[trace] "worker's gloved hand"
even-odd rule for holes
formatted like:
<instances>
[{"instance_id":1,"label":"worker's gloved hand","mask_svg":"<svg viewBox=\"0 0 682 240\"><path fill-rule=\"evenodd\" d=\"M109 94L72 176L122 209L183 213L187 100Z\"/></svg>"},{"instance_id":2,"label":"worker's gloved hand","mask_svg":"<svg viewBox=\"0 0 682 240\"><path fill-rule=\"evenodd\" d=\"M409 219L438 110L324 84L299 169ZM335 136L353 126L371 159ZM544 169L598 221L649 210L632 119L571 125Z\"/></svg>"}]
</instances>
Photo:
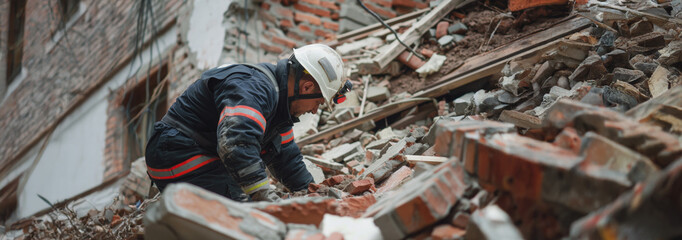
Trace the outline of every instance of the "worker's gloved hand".
<instances>
[{"instance_id":1,"label":"worker's gloved hand","mask_svg":"<svg viewBox=\"0 0 682 240\"><path fill-rule=\"evenodd\" d=\"M259 190L251 194L251 200L254 201L260 201L277 202L281 200L281 198L277 195L275 191L269 188L265 188L261 190Z\"/></svg>"}]
</instances>

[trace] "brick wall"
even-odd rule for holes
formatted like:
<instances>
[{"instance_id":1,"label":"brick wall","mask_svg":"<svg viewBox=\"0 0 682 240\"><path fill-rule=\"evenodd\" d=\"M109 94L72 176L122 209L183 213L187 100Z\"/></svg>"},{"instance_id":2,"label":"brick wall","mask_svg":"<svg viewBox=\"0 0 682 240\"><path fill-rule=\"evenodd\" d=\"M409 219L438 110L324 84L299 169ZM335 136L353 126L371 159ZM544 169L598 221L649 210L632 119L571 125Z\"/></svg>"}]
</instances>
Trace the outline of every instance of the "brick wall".
<instances>
[{"instance_id":1,"label":"brick wall","mask_svg":"<svg viewBox=\"0 0 682 240\"><path fill-rule=\"evenodd\" d=\"M377 22L373 17L366 12L353 0L332 1L328 0L300 0L296 1L276 0L265 0L249 12L250 22L247 28L248 33L259 33L259 35L251 34L247 37L238 30L243 26L245 15L241 12L232 16L230 20L235 26L226 34L224 57L230 59L228 62L243 62L242 54L246 48L246 62L273 62L289 53L292 48L331 38L335 35L362 27ZM366 0L362 2L369 8L385 19L392 18L405 13L428 7L430 0Z\"/></svg>"},{"instance_id":2,"label":"brick wall","mask_svg":"<svg viewBox=\"0 0 682 240\"><path fill-rule=\"evenodd\" d=\"M82 0L87 9L66 32L65 36L53 43L53 36L58 30L60 15L57 1L27 0L23 65L28 73L26 77L0 108L0 137L0 172L11 167L11 162L17 160L53 126L55 122L65 116L97 89L122 67L130 61L133 52L137 17L133 10L141 1L104 1ZM157 31L175 23L176 12L182 7L183 1L177 0L159 1L152 1ZM7 24L1 24L1 46L5 52L6 46ZM0 4L0 13L6 13L9 0L2 0ZM144 40L148 41L151 35L147 35ZM0 21L7 21L3 16Z\"/></svg>"}]
</instances>

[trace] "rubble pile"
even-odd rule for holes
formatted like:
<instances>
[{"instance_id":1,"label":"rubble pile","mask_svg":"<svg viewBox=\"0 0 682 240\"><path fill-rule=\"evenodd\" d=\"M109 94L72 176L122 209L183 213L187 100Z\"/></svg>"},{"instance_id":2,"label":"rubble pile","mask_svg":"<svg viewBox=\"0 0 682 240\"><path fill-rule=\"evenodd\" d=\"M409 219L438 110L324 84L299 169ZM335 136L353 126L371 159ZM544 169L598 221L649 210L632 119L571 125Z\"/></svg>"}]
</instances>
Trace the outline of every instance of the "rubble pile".
<instances>
[{"instance_id":1,"label":"rubble pile","mask_svg":"<svg viewBox=\"0 0 682 240\"><path fill-rule=\"evenodd\" d=\"M564 237L594 239L668 239L682 236L681 204L682 180L682 21L675 17L682 8L678 1L623 6L607 1L577 5L578 16L592 19L594 25L554 41L531 54L505 61L501 70L484 79L483 89L441 96L400 114L369 120L329 137L322 142L300 146L306 166L314 179L306 191L291 193L273 179L271 184L280 190L283 201L239 203L188 184L170 185L160 197L146 200L137 206L50 221L51 226L73 226L59 229L88 238L255 239L556 239ZM454 4L442 17L431 14L397 24L400 31L411 33L411 26L426 24L414 41L424 45L418 52L430 58L424 61L403 48L388 62L381 61L392 40L388 30L379 30L347 43L336 42L336 48L352 67L351 80L357 88L332 112L303 115L293 129L297 140L337 128L373 112L384 111L397 103L414 100L415 92L396 93L392 82L406 74L442 76L461 65L462 59L453 60L450 51L473 31L481 37L481 30L471 30L472 15L463 15L460 5ZM500 34L511 31L513 27L553 7L541 7L514 17L499 17ZM41 227L46 223L35 220L23 228L26 238L61 237ZM495 44L491 43L483 51L494 51ZM443 9L448 3L444 1L433 9ZM111 216L120 216L119 224Z\"/></svg>"}]
</instances>

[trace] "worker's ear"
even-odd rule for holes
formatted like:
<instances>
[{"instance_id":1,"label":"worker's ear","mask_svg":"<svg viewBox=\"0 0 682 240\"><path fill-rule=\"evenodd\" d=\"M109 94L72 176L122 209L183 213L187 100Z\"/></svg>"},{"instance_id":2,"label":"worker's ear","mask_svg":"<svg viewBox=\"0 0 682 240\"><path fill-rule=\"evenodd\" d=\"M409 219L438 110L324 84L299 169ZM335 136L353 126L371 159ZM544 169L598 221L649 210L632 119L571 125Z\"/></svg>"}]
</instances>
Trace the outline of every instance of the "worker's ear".
<instances>
[{"instance_id":1,"label":"worker's ear","mask_svg":"<svg viewBox=\"0 0 682 240\"><path fill-rule=\"evenodd\" d=\"M316 92L316 83L313 81L303 81L302 86L300 86L302 94L311 94L315 92Z\"/></svg>"}]
</instances>

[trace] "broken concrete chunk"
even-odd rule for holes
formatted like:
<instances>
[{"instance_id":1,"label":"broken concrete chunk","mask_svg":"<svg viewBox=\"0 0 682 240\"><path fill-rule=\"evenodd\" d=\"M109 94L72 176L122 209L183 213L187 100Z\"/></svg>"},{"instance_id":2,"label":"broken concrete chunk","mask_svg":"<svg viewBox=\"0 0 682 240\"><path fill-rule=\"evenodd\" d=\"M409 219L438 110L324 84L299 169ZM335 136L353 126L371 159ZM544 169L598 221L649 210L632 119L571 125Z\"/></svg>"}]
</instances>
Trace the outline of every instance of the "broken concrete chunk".
<instances>
[{"instance_id":1,"label":"broken concrete chunk","mask_svg":"<svg viewBox=\"0 0 682 240\"><path fill-rule=\"evenodd\" d=\"M541 83L545 81L548 77L554 74L555 70L551 65L550 61L545 61L540 67L533 78L532 77L531 83Z\"/></svg>"},{"instance_id":2,"label":"broken concrete chunk","mask_svg":"<svg viewBox=\"0 0 682 240\"><path fill-rule=\"evenodd\" d=\"M317 158L309 156L303 156L304 158L305 159L324 168L326 168L332 170L336 170L336 171L340 170L344 168L344 165L324 159Z\"/></svg>"},{"instance_id":3,"label":"broken concrete chunk","mask_svg":"<svg viewBox=\"0 0 682 240\"><path fill-rule=\"evenodd\" d=\"M389 140L393 138L396 138L397 136L396 134L391 127L387 127L389 128L385 128L378 132L377 133L376 135L378 139L382 140L386 139Z\"/></svg>"},{"instance_id":4,"label":"broken concrete chunk","mask_svg":"<svg viewBox=\"0 0 682 240\"><path fill-rule=\"evenodd\" d=\"M603 56L604 65L610 70L616 68L620 68L633 69L633 66L629 63L630 58L630 54L629 53L625 51L620 49L617 49L610 52Z\"/></svg>"},{"instance_id":5,"label":"broken concrete chunk","mask_svg":"<svg viewBox=\"0 0 682 240\"><path fill-rule=\"evenodd\" d=\"M446 35L438 39L438 43L441 48L447 48L452 45L453 41L454 41L454 37L450 35Z\"/></svg>"},{"instance_id":6,"label":"broken concrete chunk","mask_svg":"<svg viewBox=\"0 0 682 240\"><path fill-rule=\"evenodd\" d=\"M421 77L425 77L432 73L437 72L438 72L444 63L447 58L445 56L437 54L434 53L430 59L423 65L419 68L415 70L419 75Z\"/></svg>"},{"instance_id":7,"label":"broken concrete chunk","mask_svg":"<svg viewBox=\"0 0 682 240\"><path fill-rule=\"evenodd\" d=\"M295 140L299 140L307 136L315 134L318 132L317 128L320 117L318 114L306 113L299 117L299 122L295 123L293 127L293 132Z\"/></svg>"},{"instance_id":8,"label":"broken concrete chunk","mask_svg":"<svg viewBox=\"0 0 682 240\"><path fill-rule=\"evenodd\" d=\"M604 65L599 55L589 55L568 78L572 86L576 83L582 81L589 80L593 80L600 79L603 75L607 73L607 70Z\"/></svg>"},{"instance_id":9,"label":"broken concrete chunk","mask_svg":"<svg viewBox=\"0 0 682 240\"><path fill-rule=\"evenodd\" d=\"M147 210L144 220L145 228L145 238L152 239L274 239L280 239L284 237L286 230L285 225L278 219L261 211L247 207L234 201L196 186L185 183L169 184L158 202Z\"/></svg>"},{"instance_id":10,"label":"broken concrete chunk","mask_svg":"<svg viewBox=\"0 0 682 240\"><path fill-rule=\"evenodd\" d=\"M350 108L344 108L338 110L334 117L339 123L347 121L352 119L355 117L352 109Z\"/></svg>"},{"instance_id":11,"label":"broken concrete chunk","mask_svg":"<svg viewBox=\"0 0 682 240\"><path fill-rule=\"evenodd\" d=\"M384 87L370 86L367 91L367 100L371 101L372 102L379 102L384 101L390 98L390 92L388 88Z\"/></svg>"},{"instance_id":12,"label":"broken concrete chunk","mask_svg":"<svg viewBox=\"0 0 682 240\"><path fill-rule=\"evenodd\" d=\"M447 30L448 34L464 34L468 31L468 27L464 24L458 21L448 27Z\"/></svg>"},{"instance_id":13,"label":"broken concrete chunk","mask_svg":"<svg viewBox=\"0 0 682 240\"><path fill-rule=\"evenodd\" d=\"M501 209L496 205L491 205L482 209L475 211L471 216L465 237L465 239L484 239L488 240L499 239L524 239L519 231L514 224L509 216Z\"/></svg>"},{"instance_id":14,"label":"broken concrete chunk","mask_svg":"<svg viewBox=\"0 0 682 240\"><path fill-rule=\"evenodd\" d=\"M474 93L470 92L463 95L454 100L452 106L453 104L454 111L456 115L462 115L466 114L467 110L470 108L474 94Z\"/></svg>"},{"instance_id":15,"label":"broken concrete chunk","mask_svg":"<svg viewBox=\"0 0 682 240\"><path fill-rule=\"evenodd\" d=\"M323 234L328 237L325 239L332 239L332 234L339 233L343 236L343 239L372 240L381 240L381 233L378 227L374 223L372 218L363 218L343 217L330 214L325 214L320 225Z\"/></svg>"},{"instance_id":16,"label":"broken concrete chunk","mask_svg":"<svg viewBox=\"0 0 682 240\"><path fill-rule=\"evenodd\" d=\"M354 143L350 143L343 144L328 151L323 154L322 153L322 158L336 162L340 162L346 157L352 154L357 152L362 151L359 141Z\"/></svg>"},{"instance_id":17,"label":"broken concrete chunk","mask_svg":"<svg viewBox=\"0 0 682 240\"><path fill-rule=\"evenodd\" d=\"M325 176L323 170L315 164L310 161L309 160L304 158L303 161L308 171L313 177L314 183L318 184L322 182L325 178Z\"/></svg>"},{"instance_id":18,"label":"broken concrete chunk","mask_svg":"<svg viewBox=\"0 0 682 240\"><path fill-rule=\"evenodd\" d=\"M503 110L499 118L500 121L511 123L518 127L531 129L538 128L542 128L542 121L538 117L530 115L516 111L510 110Z\"/></svg>"}]
</instances>

